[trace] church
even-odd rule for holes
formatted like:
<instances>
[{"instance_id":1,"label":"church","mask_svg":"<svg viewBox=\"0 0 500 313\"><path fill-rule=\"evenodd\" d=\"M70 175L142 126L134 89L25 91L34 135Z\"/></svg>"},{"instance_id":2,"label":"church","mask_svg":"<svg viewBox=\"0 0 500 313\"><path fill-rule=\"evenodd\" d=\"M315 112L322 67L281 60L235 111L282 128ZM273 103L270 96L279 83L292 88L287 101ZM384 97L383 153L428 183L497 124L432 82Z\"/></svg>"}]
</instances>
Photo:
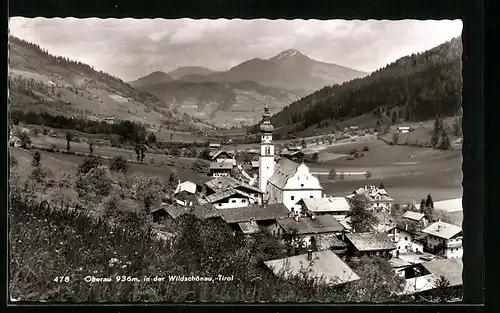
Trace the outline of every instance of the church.
<instances>
[{"instance_id":1,"label":"church","mask_svg":"<svg viewBox=\"0 0 500 313\"><path fill-rule=\"evenodd\" d=\"M270 120L269 108L264 108L263 120L260 126L261 137L259 163L259 189L264 192L264 201L269 204L282 203L290 212L299 214L301 207L298 203L301 199L308 198L319 198L323 197L323 189L317 177L311 174L307 165L303 163L297 163L282 157L276 165L274 158L274 147L273 136L274 128Z\"/></svg>"}]
</instances>

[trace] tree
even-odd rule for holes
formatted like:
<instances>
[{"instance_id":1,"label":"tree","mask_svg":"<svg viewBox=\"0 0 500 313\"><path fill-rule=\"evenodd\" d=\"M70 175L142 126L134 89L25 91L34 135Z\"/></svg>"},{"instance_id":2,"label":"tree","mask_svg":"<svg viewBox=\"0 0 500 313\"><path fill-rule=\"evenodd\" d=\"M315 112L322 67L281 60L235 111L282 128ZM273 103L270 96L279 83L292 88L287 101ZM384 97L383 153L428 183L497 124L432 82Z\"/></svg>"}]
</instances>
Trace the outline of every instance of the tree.
<instances>
[{"instance_id":1,"label":"tree","mask_svg":"<svg viewBox=\"0 0 500 313\"><path fill-rule=\"evenodd\" d=\"M11 168L14 167L18 165L18 162L16 158L9 152L9 164Z\"/></svg>"},{"instance_id":2,"label":"tree","mask_svg":"<svg viewBox=\"0 0 500 313\"><path fill-rule=\"evenodd\" d=\"M318 153L314 153L312 156L311 162L312 161L314 163L316 163L318 160Z\"/></svg>"},{"instance_id":3,"label":"tree","mask_svg":"<svg viewBox=\"0 0 500 313\"><path fill-rule=\"evenodd\" d=\"M67 146L66 148L68 152L70 149L70 143L73 139L74 137L73 133L69 132L67 132L66 135Z\"/></svg>"},{"instance_id":4,"label":"tree","mask_svg":"<svg viewBox=\"0 0 500 313\"><path fill-rule=\"evenodd\" d=\"M39 151L35 151L33 154L32 166L38 167L39 166L40 166L41 153Z\"/></svg>"},{"instance_id":5,"label":"tree","mask_svg":"<svg viewBox=\"0 0 500 313\"><path fill-rule=\"evenodd\" d=\"M442 128L441 133L441 138L440 142L439 147L441 150L446 150L450 149L451 145L451 143L447 132L446 129Z\"/></svg>"},{"instance_id":6,"label":"tree","mask_svg":"<svg viewBox=\"0 0 500 313\"><path fill-rule=\"evenodd\" d=\"M372 172L370 171L366 171L365 174L366 179L368 179L372 177Z\"/></svg>"},{"instance_id":7,"label":"tree","mask_svg":"<svg viewBox=\"0 0 500 313\"><path fill-rule=\"evenodd\" d=\"M150 213L153 208L161 206L161 200L165 192L164 188L165 184L164 180L158 176L145 177L144 175L137 175L134 180L133 188L138 199L144 205L145 213Z\"/></svg>"},{"instance_id":8,"label":"tree","mask_svg":"<svg viewBox=\"0 0 500 313\"><path fill-rule=\"evenodd\" d=\"M211 152L209 148L206 148L202 150L199 156L201 158L205 160L210 160L211 156L210 157L210 152Z\"/></svg>"},{"instance_id":9,"label":"tree","mask_svg":"<svg viewBox=\"0 0 500 313\"><path fill-rule=\"evenodd\" d=\"M352 228L354 232L368 232L373 230L373 226L377 224L377 219L372 212L367 209L368 201L365 196L361 195L357 195L351 200L352 209L347 213L346 217L350 218L349 223Z\"/></svg>"},{"instance_id":10,"label":"tree","mask_svg":"<svg viewBox=\"0 0 500 313\"><path fill-rule=\"evenodd\" d=\"M385 189L385 187L383 181L382 181L379 186L379 189Z\"/></svg>"},{"instance_id":11,"label":"tree","mask_svg":"<svg viewBox=\"0 0 500 313\"><path fill-rule=\"evenodd\" d=\"M89 150L91 157L93 154L93 142L94 141L90 140L89 145Z\"/></svg>"},{"instance_id":12,"label":"tree","mask_svg":"<svg viewBox=\"0 0 500 313\"><path fill-rule=\"evenodd\" d=\"M334 180L336 178L337 174L334 168L333 168L329 171L328 178Z\"/></svg>"},{"instance_id":13,"label":"tree","mask_svg":"<svg viewBox=\"0 0 500 313\"><path fill-rule=\"evenodd\" d=\"M174 190L176 189L178 184L179 184L179 178L178 174L176 170L173 170L169 175L167 185L170 190Z\"/></svg>"},{"instance_id":14,"label":"tree","mask_svg":"<svg viewBox=\"0 0 500 313\"><path fill-rule=\"evenodd\" d=\"M192 157L194 158L198 156L198 151L196 147L193 146L191 147L187 150L186 151L186 156L188 157Z\"/></svg>"},{"instance_id":15,"label":"tree","mask_svg":"<svg viewBox=\"0 0 500 313\"><path fill-rule=\"evenodd\" d=\"M424 212L427 206L426 204L426 200L424 199L422 199L420 203L420 211L423 212Z\"/></svg>"},{"instance_id":16,"label":"tree","mask_svg":"<svg viewBox=\"0 0 500 313\"><path fill-rule=\"evenodd\" d=\"M171 151L170 149L170 153L172 156L179 157L181 153L179 148L175 147L172 147Z\"/></svg>"},{"instance_id":17,"label":"tree","mask_svg":"<svg viewBox=\"0 0 500 313\"><path fill-rule=\"evenodd\" d=\"M22 132L19 134L19 138L21 142L21 148L26 149L27 149L28 145L31 145L31 140L29 136L26 132Z\"/></svg>"},{"instance_id":18,"label":"tree","mask_svg":"<svg viewBox=\"0 0 500 313\"><path fill-rule=\"evenodd\" d=\"M352 301L361 302L378 302L391 300L396 300L399 292L403 291L405 284L405 279L395 273L390 264L387 260L378 256L373 257L362 257L358 259L351 259L349 262L349 266L362 278L357 282L347 288L353 289Z\"/></svg>"},{"instance_id":19,"label":"tree","mask_svg":"<svg viewBox=\"0 0 500 313\"><path fill-rule=\"evenodd\" d=\"M157 141L155 134L153 132L149 133L149 134L147 138L147 142L150 143L156 143Z\"/></svg>"},{"instance_id":20,"label":"tree","mask_svg":"<svg viewBox=\"0 0 500 313\"><path fill-rule=\"evenodd\" d=\"M393 124L396 124L398 119L397 115L395 111L392 112L392 116L391 120Z\"/></svg>"},{"instance_id":21,"label":"tree","mask_svg":"<svg viewBox=\"0 0 500 313\"><path fill-rule=\"evenodd\" d=\"M438 116L436 116L436 119L435 119L433 131L431 137L431 145L432 147L436 147L438 145L442 127L442 122Z\"/></svg>"},{"instance_id":22,"label":"tree","mask_svg":"<svg viewBox=\"0 0 500 313\"><path fill-rule=\"evenodd\" d=\"M86 174L82 174L78 176L76 183L75 189L78 191L79 197L86 198L92 202L96 202L109 195L113 187L113 180L108 168L100 164L98 167L91 168Z\"/></svg>"},{"instance_id":23,"label":"tree","mask_svg":"<svg viewBox=\"0 0 500 313\"><path fill-rule=\"evenodd\" d=\"M394 144L398 144L399 138L399 134L400 133L396 132L394 133L393 133L392 137L392 141Z\"/></svg>"},{"instance_id":24,"label":"tree","mask_svg":"<svg viewBox=\"0 0 500 313\"><path fill-rule=\"evenodd\" d=\"M428 194L428 195L425 201L426 207L428 207L432 209L434 209L434 205L433 200L431 194Z\"/></svg>"},{"instance_id":25,"label":"tree","mask_svg":"<svg viewBox=\"0 0 500 313\"><path fill-rule=\"evenodd\" d=\"M128 169L128 164L126 159L122 156L117 156L113 158L110 163L110 170L119 173L127 173Z\"/></svg>"}]
</instances>

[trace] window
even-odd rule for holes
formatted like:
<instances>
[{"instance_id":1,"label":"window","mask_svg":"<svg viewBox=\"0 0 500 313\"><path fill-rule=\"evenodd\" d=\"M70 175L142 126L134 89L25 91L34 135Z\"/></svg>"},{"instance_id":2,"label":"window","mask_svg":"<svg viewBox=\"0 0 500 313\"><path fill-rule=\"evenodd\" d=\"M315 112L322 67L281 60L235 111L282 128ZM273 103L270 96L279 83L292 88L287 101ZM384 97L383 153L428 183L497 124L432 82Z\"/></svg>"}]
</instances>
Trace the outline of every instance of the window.
<instances>
[{"instance_id":1,"label":"window","mask_svg":"<svg viewBox=\"0 0 500 313\"><path fill-rule=\"evenodd\" d=\"M304 184L301 184L301 187L304 187Z\"/></svg>"},{"instance_id":2,"label":"window","mask_svg":"<svg viewBox=\"0 0 500 313\"><path fill-rule=\"evenodd\" d=\"M310 198L313 198L313 195L311 195Z\"/></svg>"},{"instance_id":3,"label":"window","mask_svg":"<svg viewBox=\"0 0 500 313\"><path fill-rule=\"evenodd\" d=\"M236 200L231 200L232 203L236 203Z\"/></svg>"},{"instance_id":4,"label":"window","mask_svg":"<svg viewBox=\"0 0 500 313\"><path fill-rule=\"evenodd\" d=\"M265 155L270 155L271 154L270 149L270 147L265 147Z\"/></svg>"},{"instance_id":5,"label":"window","mask_svg":"<svg viewBox=\"0 0 500 313\"><path fill-rule=\"evenodd\" d=\"M246 199L242 199L241 203L242 201L242 203L246 203Z\"/></svg>"},{"instance_id":6,"label":"window","mask_svg":"<svg viewBox=\"0 0 500 313\"><path fill-rule=\"evenodd\" d=\"M221 202L220 204L219 202L218 206L222 206Z\"/></svg>"},{"instance_id":7,"label":"window","mask_svg":"<svg viewBox=\"0 0 500 313\"><path fill-rule=\"evenodd\" d=\"M294 200L295 197L293 196L291 196L291 200Z\"/></svg>"},{"instance_id":8,"label":"window","mask_svg":"<svg viewBox=\"0 0 500 313\"><path fill-rule=\"evenodd\" d=\"M408 237L405 237L405 241L409 240L408 239Z\"/></svg>"}]
</instances>

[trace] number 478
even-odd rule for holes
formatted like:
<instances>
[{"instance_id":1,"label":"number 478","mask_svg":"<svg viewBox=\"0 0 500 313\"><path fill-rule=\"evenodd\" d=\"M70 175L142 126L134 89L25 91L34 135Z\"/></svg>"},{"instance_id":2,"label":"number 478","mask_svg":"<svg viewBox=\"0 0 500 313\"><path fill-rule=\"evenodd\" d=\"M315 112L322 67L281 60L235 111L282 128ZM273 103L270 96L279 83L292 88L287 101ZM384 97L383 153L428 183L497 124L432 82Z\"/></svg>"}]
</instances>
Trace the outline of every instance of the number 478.
<instances>
[{"instance_id":1,"label":"number 478","mask_svg":"<svg viewBox=\"0 0 500 313\"><path fill-rule=\"evenodd\" d=\"M53 281L56 282L62 283L63 282L69 282L70 278L69 276L58 276L54 278Z\"/></svg>"}]
</instances>

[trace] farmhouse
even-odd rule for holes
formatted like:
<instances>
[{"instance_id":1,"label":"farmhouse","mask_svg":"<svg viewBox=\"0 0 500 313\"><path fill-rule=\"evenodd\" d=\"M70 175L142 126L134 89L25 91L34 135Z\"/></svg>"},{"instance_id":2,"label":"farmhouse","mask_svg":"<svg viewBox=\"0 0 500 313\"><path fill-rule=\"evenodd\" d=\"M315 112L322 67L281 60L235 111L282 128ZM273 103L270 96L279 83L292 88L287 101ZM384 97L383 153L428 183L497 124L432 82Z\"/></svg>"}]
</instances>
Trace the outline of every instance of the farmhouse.
<instances>
[{"instance_id":1,"label":"farmhouse","mask_svg":"<svg viewBox=\"0 0 500 313\"><path fill-rule=\"evenodd\" d=\"M397 249L395 245L386 234L382 233L349 233L345 235L348 246L348 254L352 256L358 257L363 256L379 256L389 258L391 255L391 251Z\"/></svg>"},{"instance_id":2,"label":"farmhouse","mask_svg":"<svg viewBox=\"0 0 500 313\"><path fill-rule=\"evenodd\" d=\"M226 177L230 176L232 170L234 166L234 164L233 160L224 160L220 162L211 162L210 165L210 172L211 176L216 177L226 176Z\"/></svg>"},{"instance_id":3,"label":"farmhouse","mask_svg":"<svg viewBox=\"0 0 500 313\"><path fill-rule=\"evenodd\" d=\"M198 203L198 199L194 194L187 191L181 191L176 193L174 197L175 197L176 203L182 206L189 206L191 207Z\"/></svg>"},{"instance_id":4,"label":"farmhouse","mask_svg":"<svg viewBox=\"0 0 500 313\"><path fill-rule=\"evenodd\" d=\"M346 215L350 210L350 205L345 197L325 197L321 198L307 198L301 199L298 203L301 207L301 216L322 215L327 214L331 215L338 220L340 219L344 219Z\"/></svg>"},{"instance_id":5,"label":"farmhouse","mask_svg":"<svg viewBox=\"0 0 500 313\"><path fill-rule=\"evenodd\" d=\"M200 203L210 203L219 209L236 208L243 207L247 207L247 206L256 204L256 200L249 194L235 189L230 189L225 191L221 191L208 196Z\"/></svg>"},{"instance_id":6,"label":"farmhouse","mask_svg":"<svg viewBox=\"0 0 500 313\"><path fill-rule=\"evenodd\" d=\"M187 181L181 183L179 180L179 183L175 191L175 195L176 194L182 191L183 191L187 192L191 194L195 194L197 191L197 184L193 183L195 182Z\"/></svg>"},{"instance_id":7,"label":"farmhouse","mask_svg":"<svg viewBox=\"0 0 500 313\"><path fill-rule=\"evenodd\" d=\"M312 237L312 247L319 251L329 250L333 251L336 255L343 255L347 253L347 244L341 240L335 235L316 235Z\"/></svg>"},{"instance_id":8,"label":"farmhouse","mask_svg":"<svg viewBox=\"0 0 500 313\"><path fill-rule=\"evenodd\" d=\"M398 226L395 226L387 231L388 236L392 242L396 245L396 254L398 257L400 253L409 253L407 252L416 253L423 253L423 245L415 240L416 234L402 227Z\"/></svg>"},{"instance_id":9,"label":"farmhouse","mask_svg":"<svg viewBox=\"0 0 500 313\"><path fill-rule=\"evenodd\" d=\"M250 185L242 181L239 181L234 178L230 177L219 177L209 181L205 183L206 189L206 195L209 196L213 194L234 189L243 192L248 195L255 200L255 203L260 204L262 203L262 194L264 193L257 188Z\"/></svg>"},{"instance_id":10,"label":"farmhouse","mask_svg":"<svg viewBox=\"0 0 500 313\"><path fill-rule=\"evenodd\" d=\"M219 163L228 160L230 160L235 164L234 154L231 154L230 152L220 149L222 150L215 151L211 151L210 154L210 161Z\"/></svg>"},{"instance_id":11,"label":"farmhouse","mask_svg":"<svg viewBox=\"0 0 500 313\"><path fill-rule=\"evenodd\" d=\"M280 226L276 235L282 235L286 234L292 236L297 244L302 243L304 247L309 247L313 242L314 244L313 236L324 235L334 235L341 236L346 229L334 218L329 215L320 215L322 216L306 217L300 217L296 216L293 218L289 217L276 221Z\"/></svg>"},{"instance_id":12,"label":"farmhouse","mask_svg":"<svg viewBox=\"0 0 500 313\"><path fill-rule=\"evenodd\" d=\"M426 247L435 253L447 258L461 258L463 254L462 237L462 228L458 226L439 221L430 225L421 232L427 234Z\"/></svg>"},{"instance_id":13,"label":"farmhouse","mask_svg":"<svg viewBox=\"0 0 500 313\"><path fill-rule=\"evenodd\" d=\"M336 286L359 280L360 278L349 266L330 250L326 250L324 251L316 252L308 251L308 253L281 259L274 260L263 262L276 275L284 275L285 280L289 276L287 275L295 276L304 272L306 268L307 278L313 279L317 282L323 282L330 286Z\"/></svg>"},{"instance_id":14,"label":"farmhouse","mask_svg":"<svg viewBox=\"0 0 500 313\"><path fill-rule=\"evenodd\" d=\"M300 162L304 160L305 156L304 152L293 150L284 149L286 150L281 151L279 155L295 162Z\"/></svg>"},{"instance_id":15,"label":"farmhouse","mask_svg":"<svg viewBox=\"0 0 500 313\"><path fill-rule=\"evenodd\" d=\"M427 226L427 220L425 216L425 214L411 211L408 211L404 213L402 217L411 221L412 221L416 222L425 227Z\"/></svg>"},{"instance_id":16,"label":"farmhouse","mask_svg":"<svg viewBox=\"0 0 500 313\"><path fill-rule=\"evenodd\" d=\"M220 149L221 148L221 144L219 143L210 143L209 146L210 150L214 151L215 149L215 151Z\"/></svg>"},{"instance_id":17,"label":"farmhouse","mask_svg":"<svg viewBox=\"0 0 500 313\"><path fill-rule=\"evenodd\" d=\"M274 235L277 234L278 228L277 220L288 217L289 211L281 204L274 204L276 205L253 206L241 208L234 208L226 209L221 211L221 216L224 221L231 225L236 229L243 232L245 234L253 234L265 230Z\"/></svg>"},{"instance_id":18,"label":"farmhouse","mask_svg":"<svg viewBox=\"0 0 500 313\"><path fill-rule=\"evenodd\" d=\"M389 197L385 189L380 189L375 186L365 186L354 191L352 195L347 196L348 199L354 199L355 195L362 196L367 200L367 207L365 208L378 212L390 212L392 204L395 201Z\"/></svg>"},{"instance_id":19,"label":"farmhouse","mask_svg":"<svg viewBox=\"0 0 500 313\"><path fill-rule=\"evenodd\" d=\"M450 284L445 288L451 291L455 291L459 295L463 284L462 278L463 266L462 258L456 258L452 259L443 259L424 262L409 269L413 272L409 275L405 276L406 280L404 289L400 294L410 295L415 294L421 294L425 296L426 293L437 288L441 288L443 287L438 285L440 277L444 277Z\"/></svg>"}]
</instances>

